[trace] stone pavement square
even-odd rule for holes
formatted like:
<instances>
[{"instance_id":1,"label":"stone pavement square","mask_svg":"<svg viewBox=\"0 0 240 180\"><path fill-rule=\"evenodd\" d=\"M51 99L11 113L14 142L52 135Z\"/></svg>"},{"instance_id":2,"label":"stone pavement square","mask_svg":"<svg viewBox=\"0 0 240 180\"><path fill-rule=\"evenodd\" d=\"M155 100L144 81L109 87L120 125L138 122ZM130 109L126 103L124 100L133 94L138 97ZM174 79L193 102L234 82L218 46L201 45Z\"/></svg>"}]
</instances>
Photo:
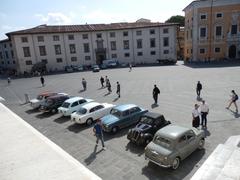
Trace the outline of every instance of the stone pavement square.
<instances>
[{"instance_id":1,"label":"stone pavement square","mask_svg":"<svg viewBox=\"0 0 240 180\"><path fill-rule=\"evenodd\" d=\"M136 179L140 180L149 179L189 179L200 166L219 143L223 143L232 135L239 135L240 121L240 115L225 109L229 99L230 92L233 88L240 95L240 66L218 67L190 67L179 63L173 66L135 67L130 73L128 68L102 70L98 73L86 72L63 74L45 76L46 86L41 88L39 77L16 79L8 86L6 80L0 79L0 96L6 99L5 105L7 106L35 128L66 151L99 176L104 179ZM174 124L186 126L191 126L191 112L195 103L199 103L196 99L195 85L199 79L203 85L202 96L210 106L210 112L208 118L208 128L206 131L206 139L205 150L195 152L182 162L178 170L165 169L148 162L144 159L144 148L138 147L129 143L126 137L129 128L124 129L115 135L105 134L105 138L107 150L102 152L100 145L94 154L95 142L95 138L92 132L92 128L85 125L80 125L72 124L68 118L62 118L59 114L51 115L32 110L28 104L24 104L24 93L29 94L30 98L35 98L38 93L45 91L49 91L64 92L74 96L80 96L94 99L99 102L106 102L116 104L133 103L151 111L161 113ZM107 89L101 89L100 77L108 76L110 80L113 90L111 94L107 95ZM159 97L159 106L152 108L153 101L152 94L152 90L155 83L160 89L161 93ZM116 87L117 80L121 85L121 98L117 100ZM87 91L81 92L82 87L81 80L83 78L87 79Z\"/></svg>"}]
</instances>

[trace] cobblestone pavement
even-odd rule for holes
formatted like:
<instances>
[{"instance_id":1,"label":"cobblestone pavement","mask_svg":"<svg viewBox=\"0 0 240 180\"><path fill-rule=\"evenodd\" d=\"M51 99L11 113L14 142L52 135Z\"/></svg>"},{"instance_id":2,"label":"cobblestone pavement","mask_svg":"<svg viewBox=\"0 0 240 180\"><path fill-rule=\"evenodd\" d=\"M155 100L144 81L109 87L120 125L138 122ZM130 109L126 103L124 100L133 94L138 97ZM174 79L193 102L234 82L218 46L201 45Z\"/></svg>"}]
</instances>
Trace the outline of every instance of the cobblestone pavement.
<instances>
[{"instance_id":1,"label":"cobblestone pavement","mask_svg":"<svg viewBox=\"0 0 240 180\"><path fill-rule=\"evenodd\" d=\"M199 68L186 66L178 62L176 66L136 67L130 73L128 68L103 70L98 73L88 72L83 72L45 76L46 84L45 88L41 86L39 77L16 79L8 86L6 80L0 80L0 96L6 99L5 104L12 110L47 137L57 144L95 173L104 179L108 180L113 179L136 179L140 180L149 179L189 179L215 148L220 143L224 143L229 136L239 134L240 122L240 115L225 109L229 99L230 90L235 89L240 95L240 67L205 67ZM205 150L195 152L182 162L178 170L165 169L148 162L144 158L144 148L138 147L130 144L126 137L129 128L121 130L117 135L105 134L105 138L107 150L102 152L100 145L95 154L95 138L93 135L92 128L82 125L72 124L68 118L64 118L57 114L53 115L45 114L32 110L28 104L24 104L24 94L27 93L32 99L39 93L46 90L61 92L65 92L71 95L92 98L99 102L105 102L117 104L130 103L134 103L153 112L158 112L164 114L165 118L176 124L187 126L191 126L191 111L196 100L195 85L198 80L202 81L203 87L202 96L210 106L210 112L208 118L208 130L205 132L207 137L206 140ZM107 89L101 89L99 78L108 75L113 89L113 94L107 95ZM161 91L158 107L152 108L152 90L154 84L157 84ZM118 80L121 85L121 98L116 100L116 83ZM84 77L87 81L87 91L81 92L82 87L81 80Z\"/></svg>"}]
</instances>

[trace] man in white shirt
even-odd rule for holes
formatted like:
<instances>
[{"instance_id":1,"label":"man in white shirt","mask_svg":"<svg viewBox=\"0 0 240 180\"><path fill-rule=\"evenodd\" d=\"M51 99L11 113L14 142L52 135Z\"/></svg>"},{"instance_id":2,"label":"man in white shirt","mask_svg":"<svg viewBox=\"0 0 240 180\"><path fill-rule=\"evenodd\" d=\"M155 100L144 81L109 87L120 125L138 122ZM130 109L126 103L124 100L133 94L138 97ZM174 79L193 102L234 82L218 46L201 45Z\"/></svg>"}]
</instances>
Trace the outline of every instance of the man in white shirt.
<instances>
[{"instance_id":1,"label":"man in white shirt","mask_svg":"<svg viewBox=\"0 0 240 180\"><path fill-rule=\"evenodd\" d=\"M206 104L204 100L203 100L201 105L200 105L199 109L201 113L201 123L202 127L207 127L207 116L209 112L209 108L207 104Z\"/></svg>"}]
</instances>

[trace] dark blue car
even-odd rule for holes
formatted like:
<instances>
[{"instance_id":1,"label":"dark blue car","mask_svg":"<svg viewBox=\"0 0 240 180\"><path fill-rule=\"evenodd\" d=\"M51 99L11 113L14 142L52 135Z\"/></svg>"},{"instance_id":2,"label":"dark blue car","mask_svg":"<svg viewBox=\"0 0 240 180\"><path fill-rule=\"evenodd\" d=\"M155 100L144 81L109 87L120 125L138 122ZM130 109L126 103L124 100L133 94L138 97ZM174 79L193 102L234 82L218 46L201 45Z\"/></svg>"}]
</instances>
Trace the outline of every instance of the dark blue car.
<instances>
[{"instance_id":1,"label":"dark blue car","mask_svg":"<svg viewBox=\"0 0 240 180\"><path fill-rule=\"evenodd\" d=\"M103 117L101 119L103 127L103 129L105 132L109 132L116 133L118 130L131 125L134 124L138 123L139 120L141 115L145 114L148 111L141 108L136 105L132 104L126 104L124 105L120 105L115 107L111 110L110 114Z\"/></svg>"}]
</instances>

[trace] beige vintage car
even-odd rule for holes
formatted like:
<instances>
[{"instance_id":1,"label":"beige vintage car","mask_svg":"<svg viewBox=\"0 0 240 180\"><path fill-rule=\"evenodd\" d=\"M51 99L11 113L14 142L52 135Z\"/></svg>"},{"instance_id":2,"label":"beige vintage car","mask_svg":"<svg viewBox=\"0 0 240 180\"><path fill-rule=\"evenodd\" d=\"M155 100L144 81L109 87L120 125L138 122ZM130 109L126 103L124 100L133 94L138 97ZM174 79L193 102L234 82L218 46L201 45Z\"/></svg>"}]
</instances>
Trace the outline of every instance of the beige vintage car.
<instances>
[{"instance_id":1,"label":"beige vintage car","mask_svg":"<svg viewBox=\"0 0 240 180\"><path fill-rule=\"evenodd\" d=\"M152 162L162 167L167 167L165 168L173 167L171 168L176 169L180 166L180 161L184 159L197 149L202 149L204 146L205 142L204 137L205 137L204 132L203 130L199 130L195 128L189 128L173 125L169 125L165 127L164 127L156 132L152 142L149 143L145 149L145 159L147 159Z\"/></svg>"}]
</instances>

